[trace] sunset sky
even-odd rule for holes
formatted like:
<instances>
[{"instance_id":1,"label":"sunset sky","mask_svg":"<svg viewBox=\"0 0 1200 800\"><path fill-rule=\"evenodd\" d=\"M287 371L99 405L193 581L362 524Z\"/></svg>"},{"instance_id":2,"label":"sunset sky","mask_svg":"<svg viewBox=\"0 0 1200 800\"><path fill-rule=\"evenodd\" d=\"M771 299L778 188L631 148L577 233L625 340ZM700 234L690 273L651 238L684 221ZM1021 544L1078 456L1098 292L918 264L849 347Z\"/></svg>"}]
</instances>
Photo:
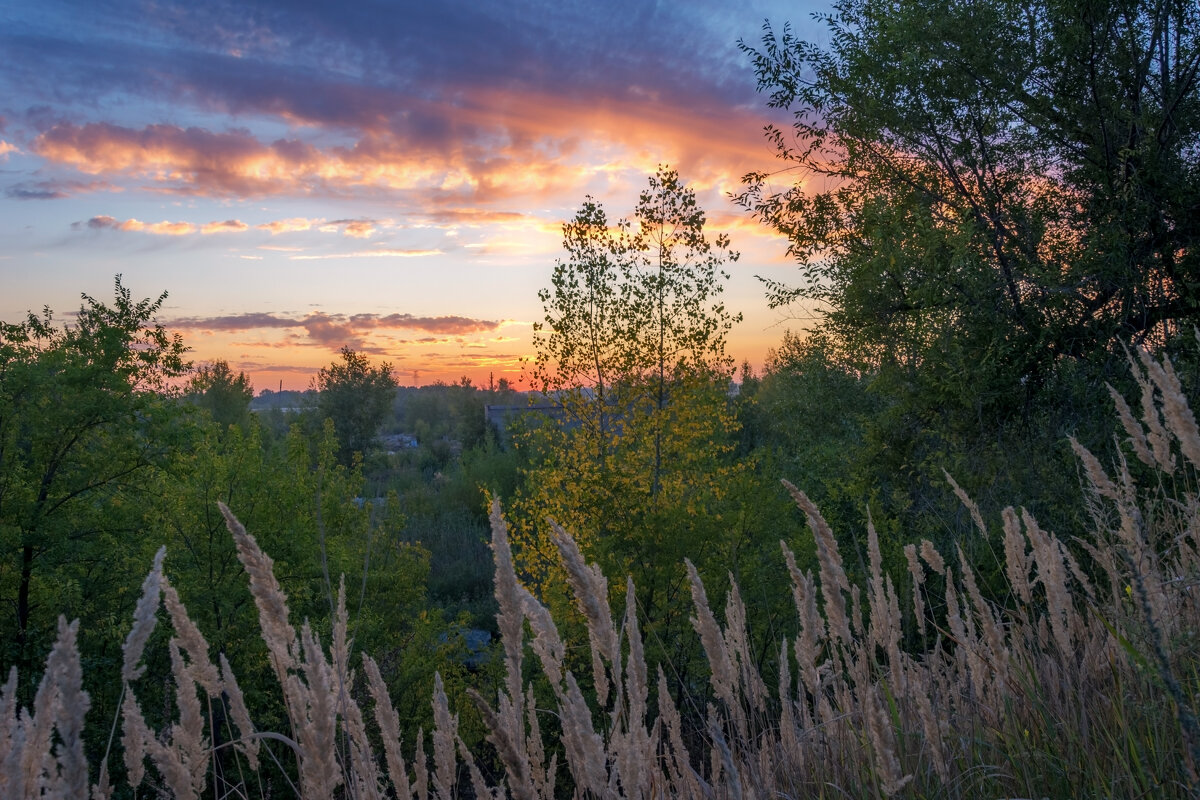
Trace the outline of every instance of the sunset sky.
<instances>
[{"instance_id":1,"label":"sunset sky","mask_svg":"<svg viewBox=\"0 0 1200 800\"><path fill-rule=\"evenodd\" d=\"M0 320L14 321L47 304L65 321L83 292L109 300L117 272L138 298L170 292L160 321L182 333L197 362L220 358L249 374L256 388L301 388L346 345L391 362L402 385L505 376L518 383L542 309L537 297L561 252L561 227L590 193L615 218L628 215L657 164L670 163L697 190L712 232L727 231L743 258L729 267L726 303L746 316L729 339L730 353L759 367L767 349L800 324L768 309L756 274L792 278L784 242L759 227L727 199L746 171L778 168L761 128L771 118L737 39L757 43L764 18L821 39L810 13L822 7L801 2L537 2L315 2L311 0L16 0L0 8Z\"/></svg>"}]
</instances>

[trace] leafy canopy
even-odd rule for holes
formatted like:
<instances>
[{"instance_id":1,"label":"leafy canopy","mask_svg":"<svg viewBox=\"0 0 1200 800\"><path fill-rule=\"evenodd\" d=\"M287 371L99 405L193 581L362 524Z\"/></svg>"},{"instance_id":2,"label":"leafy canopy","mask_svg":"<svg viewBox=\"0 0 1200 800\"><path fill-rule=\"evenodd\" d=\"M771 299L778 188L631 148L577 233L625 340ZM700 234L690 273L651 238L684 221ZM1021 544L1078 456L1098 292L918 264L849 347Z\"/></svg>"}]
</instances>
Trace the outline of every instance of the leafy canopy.
<instances>
[{"instance_id":1,"label":"leafy canopy","mask_svg":"<svg viewBox=\"0 0 1200 800\"><path fill-rule=\"evenodd\" d=\"M18 323L0 323L0 518L0 594L11 613L0 619L5 661L27 667L46 642L34 641L35 631L53 631L53 619L61 610L97 623L84 629L97 634L114 617L104 604L109 596L95 588L110 585L126 566L140 572L145 562L134 546L114 547L138 522L135 500L147 491L150 476L164 467L181 431L177 404L164 399L173 381L187 372L186 350L179 336L170 334L153 320L167 296L136 301L117 275L111 305L86 295L72 325L55 326L49 308Z\"/></svg>"},{"instance_id":2,"label":"leafy canopy","mask_svg":"<svg viewBox=\"0 0 1200 800\"><path fill-rule=\"evenodd\" d=\"M227 361L219 359L199 366L187 385L186 395L194 404L208 412L214 421L226 428L232 425L247 427L250 413L250 404L254 397L252 385L243 371L234 374Z\"/></svg>"},{"instance_id":3,"label":"leafy canopy","mask_svg":"<svg viewBox=\"0 0 1200 800\"><path fill-rule=\"evenodd\" d=\"M551 603L565 602L565 588L547 518L555 519L576 537L588 556L613 571L634 576L640 608L650 617L650 626L667 641L685 625L682 560L686 553L702 563L726 554L727 487L738 468L732 465L733 437L737 425L727 395L733 362L725 354L725 336L739 316L729 313L721 301L723 265L737 259L725 236L710 237L705 231L706 215L675 171L662 166L640 195L632 218L610 222L602 206L589 197L573 220L563 225L565 258L555 264L550 287L540 292L546 321L536 327L534 385L545 393L558 413L517 439L526 460L523 493L515 507L523 566Z\"/></svg>"},{"instance_id":4,"label":"leafy canopy","mask_svg":"<svg viewBox=\"0 0 1200 800\"><path fill-rule=\"evenodd\" d=\"M983 391L1011 392L1015 384L1037 386L1059 358L1082 358L1119 342L1161 343L1200 312L1200 158L1200 5L1123 0L1083 3L1048 0L987 0L877 3L847 0L821 19L830 33L824 47L767 24L759 47L741 43L772 106L793 112L792 128L768 130L792 186L775 192L769 174L750 174L739 200L767 224L787 235L803 271L799 286L770 285L774 303L815 302L825 313L825 327L868 363L938 364L981 380Z\"/></svg>"},{"instance_id":5,"label":"leafy canopy","mask_svg":"<svg viewBox=\"0 0 1200 800\"><path fill-rule=\"evenodd\" d=\"M314 381L314 387L319 392L318 409L322 418L333 420L338 442L338 458L343 465L351 465L355 454L364 455L371 452L375 437L391 409L396 391L397 383L389 363L372 366L365 355L345 346L340 352L341 360L319 370Z\"/></svg>"},{"instance_id":6,"label":"leafy canopy","mask_svg":"<svg viewBox=\"0 0 1200 800\"><path fill-rule=\"evenodd\" d=\"M733 366L725 351L725 336L742 315L729 313L719 299L722 292L723 264L737 261L738 254L730 249L728 237L722 233L711 240L705 234L706 215L674 169L661 166L640 194L633 219L623 219L610 224L604 208L589 196L573 220L563 225L563 247L569 257L556 263L549 288L539 291L546 321L534 325L536 358L533 384L544 393L587 387L600 397L616 384L646 379L660 384L690 371L728 376Z\"/></svg>"}]
</instances>

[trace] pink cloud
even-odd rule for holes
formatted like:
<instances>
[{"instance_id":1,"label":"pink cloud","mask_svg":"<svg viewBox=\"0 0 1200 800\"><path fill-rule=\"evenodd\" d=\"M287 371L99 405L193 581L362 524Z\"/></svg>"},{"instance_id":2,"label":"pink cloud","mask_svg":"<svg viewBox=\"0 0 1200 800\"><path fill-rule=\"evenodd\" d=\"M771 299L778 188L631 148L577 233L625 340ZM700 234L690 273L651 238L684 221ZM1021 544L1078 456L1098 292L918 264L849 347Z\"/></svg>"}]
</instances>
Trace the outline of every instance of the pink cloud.
<instances>
[{"instance_id":1,"label":"pink cloud","mask_svg":"<svg viewBox=\"0 0 1200 800\"><path fill-rule=\"evenodd\" d=\"M286 219L273 221L257 225L256 228L268 231L273 234L292 232L306 231L311 229L324 223L324 219L312 219L300 217Z\"/></svg>"},{"instance_id":2,"label":"pink cloud","mask_svg":"<svg viewBox=\"0 0 1200 800\"><path fill-rule=\"evenodd\" d=\"M92 229L109 229L127 232L144 232L159 235L181 236L194 233L198 230L194 224L186 222L179 222L163 221L155 223L147 223L135 218L122 221L106 215L91 217L87 222L87 226Z\"/></svg>"},{"instance_id":3,"label":"pink cloud","mask_svg":"<svg viewBox=\"0 0 1200 800\"><path fill-rule=\"evenodd\" d=\"M343 228L344 235L355 238L369 238L376 230L372 221L366 220L354 220L346 223Z\"/></svg>"},{"instance_id":4,"label":"pink cloud","mask_svg":"<svg viewBox=\"0 0 1200 800\"><path fill-rule=\"evenodd\" d=\"M676 164L690 180L704 186L724 185L743 173L770 163L773 157L761 140L762 117L749 109L715 114L637 97L618 103L538 92L457 87L442 100L411 99L411 117L437 123L419 128L403 124L362 127L351 145L319 147L294 138L265 141L244 130L222 132L160 124L137 129L105 123L56 124L36 138L32 150L47 160L89 174L136 181L146 188L177 193L228 196L349 193L363 190L428 192L433 202L493 202L509 197L572 191L598 177L652 172L662 162ZM347 235L365 235L366 224L345 227Z\"/></svg>"},{"instance_id":5,"label":"pink cloud","mask_svg":"<svg viewBox=\"0 0 1200 800\"><path fill-rule=\"evenodd\" d=\"M245 223L234 219L210 222L199 226L193 223L184 221L164 221L149 223L133 218L126 220L119 220L109 215L99 215L89 219L85 225L92 230L108 229L126 232L141 232L159 235L182 236L198 233L207 234L248 231L249 226ZM82 227L78 222L72 226L76 228Z\"/></svg>"},{"instance_id":6,"label":"pink cloud","mask_svg":"<svg viewBox=\"0 0 1200 800\"><path fill-rule=\"evenodd\" d=\"M200 228L201 233L206 234L233 232L240 232L248 230L249 226L245 223L235 219L211 222L204 225Z\"/></svg>"},{"instance_id":7,"label":"pink cloud","mask_svg":"<svg viewBox=\"0 0 1200 800\"><path fill-rule=\"evenodd\" d=\"M194 127L186 129L169 125L151 125L138 130L101 122L79 126L69 123L58 124L37 137L33 147L34 152L52 162L69 165L86 174L116 174L144 180L160 188L185 193L239 196L276 193L294 188L293 174L310 174L320 159L315 149L301 142L284 140L265 145L247 131L217 133Z\"/></svg>"}]
</instances>

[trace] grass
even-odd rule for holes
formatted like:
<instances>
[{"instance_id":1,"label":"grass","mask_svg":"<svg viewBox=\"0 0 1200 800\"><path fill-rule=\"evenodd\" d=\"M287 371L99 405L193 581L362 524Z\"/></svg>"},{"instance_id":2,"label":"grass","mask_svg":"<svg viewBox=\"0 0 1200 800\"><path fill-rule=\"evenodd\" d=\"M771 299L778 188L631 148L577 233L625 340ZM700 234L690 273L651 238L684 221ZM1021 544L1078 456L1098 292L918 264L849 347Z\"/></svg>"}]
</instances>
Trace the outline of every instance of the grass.
<instances>
[{"instance_id":1,"label":"grass","mask_svg":"<svg viewBox=\"0 0 1200 800\"><path fill-rule=\"evenodd\" d=\"M768 675L755 666L741 593L732 586L719 620L700 575L688 564L694 609L692 624L710 665L709 687L695 687L695 700L709 700L698 733L679 714L661 669L646 663L630 585L614 588L561 528L553 537L587 629L592 665L584 687L564 662L567 649L548 610L518 581L499 504L492 505L491 526L503 679L494 696L470 694L487 727L490 750L468 751L439 678L432 696L435 729L406 744L377 664L364 654L356 677L342 591L328 644L319 643L307 623L296 629L266 554L223 506L257 609L290 730L257 731L227 661L216 663L166 576L161 552L146 582L124 653L122 714L113 724L115 747L95 766L84 760L81 738L87 707L73 625L63 621L31 708L18 710L15 669L0 693L0 797L110 797L109 760L122 753L124 792L180 798L277 796L281 785L299 798L579 798L1022 797L1194 797L1200 793L1199 659L1200 603L1200 434L1170 364L1140 353L1133 369L1142 389L1140 417L1121 398L1116 407L1142 486L1124 460L1109 471L1076 442L1093 527L1087 537L1065 542L1022 509L1005 509L995 537L971 499L954 486L984 537L1000 538L1010 593L1001 606L984 598L964 552L940 553L927 541L910 545L904 591L882 569L878 536L868 523L869 581L862 587L849 583L831 529L801 489L788 486L816 538L819 573L803 572L784 546L797 613L794 633L779 640ZM151 731L139 707L143 649L160 617L169 620L174 721ZM625 596L625 612L614 616L612 604Z\"/></svg>"}]
</instances>

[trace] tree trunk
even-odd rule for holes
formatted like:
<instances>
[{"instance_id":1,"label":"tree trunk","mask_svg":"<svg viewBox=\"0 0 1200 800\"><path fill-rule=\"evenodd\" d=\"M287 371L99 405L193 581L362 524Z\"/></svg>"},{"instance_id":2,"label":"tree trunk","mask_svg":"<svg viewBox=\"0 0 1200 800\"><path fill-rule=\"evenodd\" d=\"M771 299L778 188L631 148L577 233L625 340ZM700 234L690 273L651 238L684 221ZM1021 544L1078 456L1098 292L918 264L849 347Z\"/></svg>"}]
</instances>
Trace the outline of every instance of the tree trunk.
<instances>
[{"instance_id":1,"label":"tree trunk","mask_svg":"<svg viewBox=\"0 0 1200 800\"><path fill-rule=\"evenodd\" d=\"M28 674L31 668L31 659L28 650L28 629L30 614L30 594L34 556L33 545L25 544L22 548L21 569L17 601L16 665L19 673Z\"/></svg>"}]
</instances>

